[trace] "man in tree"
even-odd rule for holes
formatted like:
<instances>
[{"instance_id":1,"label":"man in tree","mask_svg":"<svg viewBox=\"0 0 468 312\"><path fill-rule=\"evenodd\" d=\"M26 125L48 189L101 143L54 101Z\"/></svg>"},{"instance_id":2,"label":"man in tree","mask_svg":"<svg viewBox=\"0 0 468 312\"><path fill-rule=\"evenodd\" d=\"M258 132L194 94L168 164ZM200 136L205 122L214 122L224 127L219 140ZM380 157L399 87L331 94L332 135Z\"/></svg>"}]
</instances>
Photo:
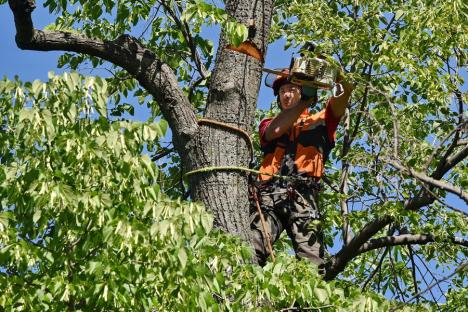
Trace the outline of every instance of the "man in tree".
<instances>
[{"instance_id":1,"label":"man in tree","mask_svg":"<svg viewBox=\"0 0 468 312\"><path fill-rule=\"evenodd\" d=\"M264 156L261 166L258 186L259 200L264 218L264 226L257 209L252 209L251 218L254 246L259 264L264 265L270 253L269 243L273 244L285 228L292 242L296 255L300 258L305 258L319 266L323 263L323 235L320 229L320 214L317 197L320 186L319 181L324 171L324 165L331 150L334 146L336 128L345 112L352 89L351 84L345 81L338 84L335 94L329 98L324 109L317 113L308 113L308 107L317 104L317 90L309 87L296 85L283 76L278 76L271 86L281 111L276 117L262 120L259 127L261 146Z\"/></svg>"}]
</instances>

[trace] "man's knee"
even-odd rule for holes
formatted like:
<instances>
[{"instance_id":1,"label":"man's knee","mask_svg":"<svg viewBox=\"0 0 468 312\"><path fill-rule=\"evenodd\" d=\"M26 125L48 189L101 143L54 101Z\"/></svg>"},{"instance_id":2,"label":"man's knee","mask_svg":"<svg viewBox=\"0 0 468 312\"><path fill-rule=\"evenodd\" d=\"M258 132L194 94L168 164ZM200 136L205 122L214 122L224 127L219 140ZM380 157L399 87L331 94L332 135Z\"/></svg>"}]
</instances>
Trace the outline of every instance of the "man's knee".
<instances>
[{"instance_id":1,"label":"man's knee","mask_svg":"<svg viewBox=\"0 0 468 312\"><path fill-rule=\"evenodd\" d=\"M322 266L323 264L324 253L323 242L323 235L319 227L315 227L311 228L309 222L305 222L304 227L299 227L293 228L293 236L295 240L294 244L297 257L306 259L318 266Z\"/></svg>"}]
</instances>

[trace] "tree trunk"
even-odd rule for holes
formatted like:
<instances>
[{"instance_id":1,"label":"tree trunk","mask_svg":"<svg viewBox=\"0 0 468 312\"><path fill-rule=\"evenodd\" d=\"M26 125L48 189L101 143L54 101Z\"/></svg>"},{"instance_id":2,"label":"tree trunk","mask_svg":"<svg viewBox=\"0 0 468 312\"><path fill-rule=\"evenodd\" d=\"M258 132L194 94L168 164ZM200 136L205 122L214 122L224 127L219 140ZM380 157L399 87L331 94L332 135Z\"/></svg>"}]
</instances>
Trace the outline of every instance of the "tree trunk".
<instances>
[{"instance_id":1,"label":"tree trunk","mask_svg":"<svg viewBox=\"0 0 468 312\"><path fill-rule=\"evenodd\" d=\"M221 34L218 48L216 65L210 83L205 118L223 122L251 133L254 122L257 99L261 78L261 71L263 64L254 58L240 53L224 49L226 42ZM192 198L202 201L214 215L215 225L225 231L240 236L248 242L249 236L249 208L247 174L240 171L224 171L215 170L193 176L190 181ZM209 167L232 166L248 168L249 162L249 154L248 141L237 132L221 127L210 125L202 125L195 139L193 147L193 156L187 165L191 170ZM252 41L265 54L271 21L273 4L271 0L254 2L247 0L239 1L226 1L226 11L238 21L248 25L249 20L255 15L256 34Z\"/></svg>"}]
</instances>

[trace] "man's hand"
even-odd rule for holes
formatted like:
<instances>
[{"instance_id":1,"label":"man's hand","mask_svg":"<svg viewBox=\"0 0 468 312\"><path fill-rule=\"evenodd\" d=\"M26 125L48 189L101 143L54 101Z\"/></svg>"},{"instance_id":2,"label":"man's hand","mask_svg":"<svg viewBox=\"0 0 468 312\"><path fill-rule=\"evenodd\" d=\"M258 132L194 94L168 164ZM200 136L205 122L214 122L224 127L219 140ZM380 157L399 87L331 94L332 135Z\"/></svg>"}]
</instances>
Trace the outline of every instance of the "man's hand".
<instances>
[{"instance_id":1,"label":"man's hand","mask_svg":"<svg viewBox=\"0 0 468 312\"><path fill-rule=\"evenodd\" d=\"M353 90L353 85L345 79L341 79L337 81L336 90L334 94L330 99L330 103L327 105L331 105L331 109L334 117L339 118L343 116L346 110L351 94Z\"/></svg>"},{"instance_id":2,"label":"man's hand","mask_svg":"<svg viewBox=\"0 0 468 312\"><path fill-rule=\"evenodd\" d=\"M337 84L341 87L343 94L347 95L349 97L351 94L353 90L353 85L348 81L344 79L340 79L342 80L337 81Z\"/></svg>"}]
</instances>

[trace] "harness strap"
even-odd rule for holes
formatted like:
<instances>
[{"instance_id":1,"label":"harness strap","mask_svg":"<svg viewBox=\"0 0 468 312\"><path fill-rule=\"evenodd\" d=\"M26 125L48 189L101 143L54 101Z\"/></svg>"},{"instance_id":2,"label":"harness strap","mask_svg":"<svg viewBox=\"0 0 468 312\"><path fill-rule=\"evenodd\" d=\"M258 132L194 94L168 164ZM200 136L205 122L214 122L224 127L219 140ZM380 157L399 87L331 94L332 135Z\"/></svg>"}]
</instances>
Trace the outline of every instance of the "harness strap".
<instances>
[{"instance_id":1,"label":"harness strap","mask_svg":"<svg viewBox=\"0 0 468 312\"><path fill-rule=\"evenodd\" d=\"M268 231L263 213L260 207L257 191L256 187L252 185L251 186L251 192L256 205L257 211L259 215L263 230L265 239L267 242L267 246L273 261L275 261L275 257L272 245L271 233Z\"/></svg>"}]
</instances>

